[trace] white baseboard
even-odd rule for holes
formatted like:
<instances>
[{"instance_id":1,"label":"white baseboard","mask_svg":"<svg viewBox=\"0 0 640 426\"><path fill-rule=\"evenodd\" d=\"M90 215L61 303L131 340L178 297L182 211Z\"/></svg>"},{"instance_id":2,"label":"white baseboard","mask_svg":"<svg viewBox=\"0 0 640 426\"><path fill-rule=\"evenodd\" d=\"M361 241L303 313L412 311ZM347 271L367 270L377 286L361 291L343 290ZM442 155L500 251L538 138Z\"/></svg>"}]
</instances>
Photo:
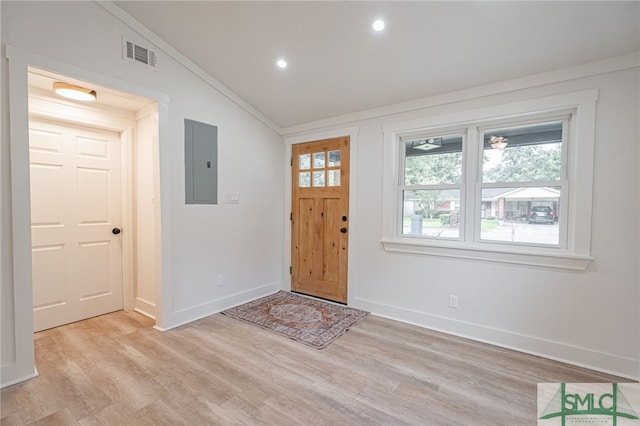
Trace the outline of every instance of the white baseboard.
<instances>
[{"instance_id":1,"label":"white baseboard","mask_svg":"<svg viewBox=\"0 0 640 426\"><path fill-rule=\"evenodd\" d=\"M360 298L354 298L353 307L369 311L375 315L403 322L432 330L502 347L609 374L633 380L638 380L640 373L639 361L634 359L622 357L617 355L555 341L476 324L375 302Z\"/></svg>"},{"instance_id":2,"label":"white baseboard","mask_svg":"<svg viewBox=\"0 0 640 426\"><path fill-rule=\"evenodd\" d=\"M24 375L20 375L17 371L16 364L9 364L7 365L3 365L0 370L0 376L2 381L0 384L0 388L8 387L33 378L37 377L39 374L36 368L34 367L33 371L28 374Z\"/></svg>"},{"instance_id":3,"label":"white baseboard","mask_svg":"<svg viewBox=\"0 0 640 426\"><path fill-rule=\"evenodd\" d=\"M135 298L135 304L134 311L135 311L152 319L156 320L156 307L155 303L150 302L141 298Z\"/></svg>"},{"instance_id":4,"label":"white baseboard","mask_svg":"<svg viewBox=\"0 0 640 426\"><path fill-rule=\"evenodd\" d=\"M165 328L154 327L162 332L185 324L220 312L235 306L275 293L281 289L282 282L277 282L268 284L249 290L237 293L217 299L206 302L202 304L173 312L168 318L165 318Z\"/></svg>"}]
</instances>

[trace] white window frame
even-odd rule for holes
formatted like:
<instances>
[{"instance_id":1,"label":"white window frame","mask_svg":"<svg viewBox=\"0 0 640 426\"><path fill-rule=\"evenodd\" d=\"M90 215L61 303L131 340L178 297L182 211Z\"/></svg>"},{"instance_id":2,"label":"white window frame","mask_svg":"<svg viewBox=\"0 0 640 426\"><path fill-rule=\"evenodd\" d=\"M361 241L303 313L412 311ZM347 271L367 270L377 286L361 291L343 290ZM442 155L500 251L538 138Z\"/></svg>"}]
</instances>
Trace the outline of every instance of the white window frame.
<instances>
[{"instance_id":1,"label":"white window frame","mask_svg":"<svg viewBox=\"0 0 640 426\"><path fill-rule=\"evenodd\" d=\"M569 144L570 129L574 114L574 110L548 114L534 114L521 121L500 121L488 123L477 128L477 142L479 146L477 157L473 161L478 161L478 175L476 185L475 197L473 206L479 206L483 188L500 188L547 187L558 186L562 189L559 206L559 240L557 244L551 244L481 240L480 218L476 210L474 220L474 240L482 243L515 246L552 247L565 249L568 247L567 240L567 215L568 205L566 196L569 192L569 180L567 176L567 148ZM502 182L488 183L483 183L482 157L484 148L480 142L484 138L485 130L497 127L516 127L540 124L551 122L562 122L561 175L557 181Z\"/></svg>"},{"instance_id":2,"label":"white window frame","mask_svg":"<svg viewBox=\"0 0 640 426\"><path fill-rule=\"evenodd\" d=\"M399 151L400 165L398 176L398 200L397 204L398 208L398 234L405 238L417 239L430 238L441 240L445 240L458 241L462 238L464 229L464 223L460 223L458 238L444 237L412 236L414 235L403 234L404 194L404 190L443 190L458 189L460 192L460 209L463 210L465 203L465 165L466 161L465 156L465 148L467 144L467 130L463 127L457 127L452 129L431 128L426 132L422 131L416 135L407 134L403 133L398 135L398 142L396 146ZM452 184L450 183L445 183L414 185L407 185L405 181L406 156L403 153L404 145L400 139L413 136L424 138L455 136L459 135L462 136L462 159L461 182Z\"/></svg>"},{"instance_id":3,"label":"white window frame","mask_svg":"<svg viewBox=\"0 0 640 426\"><path fill-rule=\"evenodd\" d=\"M515 102L410 121L384 124L383 216L382 246L386 251L520 264L576 270L585 270L591 260L591 228L596 106L598 95L597 89ZM568 131L569 137L563 143L563 177L566 181L561 199L561 213L565 218L561 232L561 244L556 246L516 244L480 240L480 233L474 217L479 216L478 208L481 172L480 163L482 147L477 144L479 128L496 123L500 125L508 120L520 120L529 121L538 117L558 117L572 113L568 129L563 125L563 133ZM461 201L465 219L460 228L460 240L424 238L403 235L398 223L402 220L401 200L402 196L400 177L404 175L403 156L399 148L399 137L409 133L422 132L436 132L440 130L468 129L463 146L463 167L464 185ZM464 194L470 190L473 194Z\"/></svg>"}]
</instances>

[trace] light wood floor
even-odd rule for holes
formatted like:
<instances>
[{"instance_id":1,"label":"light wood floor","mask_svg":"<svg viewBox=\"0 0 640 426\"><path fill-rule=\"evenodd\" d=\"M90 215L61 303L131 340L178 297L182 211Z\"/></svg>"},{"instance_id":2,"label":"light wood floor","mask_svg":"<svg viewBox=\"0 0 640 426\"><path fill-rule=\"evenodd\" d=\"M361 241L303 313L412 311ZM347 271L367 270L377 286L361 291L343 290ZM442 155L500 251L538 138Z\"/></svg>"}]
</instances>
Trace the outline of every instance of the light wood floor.
<instances>
[{"instance_id":1,"label":"light wood floor","mask_svg":"<svg viewBox=\"0 0 640 426\"><path fill-rule=\"evenodd\" d=\"M370 316L323 350L317 350L243 322L218 314L164 333L152 329L152 321L136 313L118 312L35 334L38 378L1 390L1 426L19 424L142 425L146 424L231 425L243 424L252 425L532 425L536 424L536 383L541 382L600 382L625 381L610 376L516 352L441 334L382 318Z\"/></svg>"}]
</instances>

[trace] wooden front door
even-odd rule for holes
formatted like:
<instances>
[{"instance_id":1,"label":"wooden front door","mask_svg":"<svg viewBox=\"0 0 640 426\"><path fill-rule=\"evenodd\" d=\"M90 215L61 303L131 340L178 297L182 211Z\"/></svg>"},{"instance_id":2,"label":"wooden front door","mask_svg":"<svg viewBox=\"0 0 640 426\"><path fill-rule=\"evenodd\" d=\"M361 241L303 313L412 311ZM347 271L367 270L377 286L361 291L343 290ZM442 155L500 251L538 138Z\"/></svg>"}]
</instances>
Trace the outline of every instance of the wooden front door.
<instances>
[{"instance_id":1,"label":"wooden front door","mask_svg":"<svg viewBox=\"0 0 640 426\"><path fill-rule=\"evenodd\" d=\"M293 145L292 150L292 267L291 290L343 303L347 303L347 282L349 195L349 137L338 138Z\"/></svg>"}]
</instances>

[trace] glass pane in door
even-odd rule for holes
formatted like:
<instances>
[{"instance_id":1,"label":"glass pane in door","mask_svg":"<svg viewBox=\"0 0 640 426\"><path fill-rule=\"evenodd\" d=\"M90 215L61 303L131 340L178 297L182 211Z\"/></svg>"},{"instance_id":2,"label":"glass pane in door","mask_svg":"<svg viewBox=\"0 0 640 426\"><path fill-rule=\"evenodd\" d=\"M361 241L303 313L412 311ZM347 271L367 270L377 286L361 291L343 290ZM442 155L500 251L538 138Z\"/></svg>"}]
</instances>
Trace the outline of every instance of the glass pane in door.
<instances>
[{"instance_id":1,"label":"glass pane in door","mask_svg":"<svg viewBox=\"0 0 640 426\"><path fill-rule=\"evenodd\" d=\"M328 154L328 167L338 167L340 166L341 152L338 150L334 151L329 151Z\"/></svg>"},{"instance_id":2,"label":"glass pane in door","mask_svg":"<svg viewBox=\"0 0 640 426\"><path fill-rule=\"evenodd\" d=\"M300 172L299 175L299 187L310 187L311 180L310 173L311 172Z\"/></svg>"},{"instance_id":3,"label":"glass pane in door","mask_svg":"<svg viewBox=\"0 0 640 426\"><path fill-rule=\"evenodd\" d=\"M310 154L303 154L299 156L299 168L302 170L306 170L310 169L311 159L311 158Z\"/></svg>"},{"instance_id":4,"label":"glass pane in door","mask_svg":"<svg viewBox=\"0 0 640 426\"><path fill-rule=\"evenodd\" d=\"M323 171L314 171L313 174L313 186L316 187L324 187L325 185L325 172Z\"/></svg>"},{"instance_id":5,"label":"glass pane in door","mask_svg":"<svg viewBox=\"0 0 640 426\"><path fill-rule=\"evenodd\" d=\"M336 186L340 186L340 177L341 173L339 169L337 170L329 170L328 173L328 186L332 187Z\"/></svg>"},{"instance_id":6,"label":"glass pane in door","mask_svg":"<svg viewBox=\"0 0 640 426\"><path fill-rule=\"evenodd\" d=\"M313 153L313 168L315 169L324 168L325 166L325 153L323 152L319 152L317 153Z\"/></svg>"}]
</instances>

